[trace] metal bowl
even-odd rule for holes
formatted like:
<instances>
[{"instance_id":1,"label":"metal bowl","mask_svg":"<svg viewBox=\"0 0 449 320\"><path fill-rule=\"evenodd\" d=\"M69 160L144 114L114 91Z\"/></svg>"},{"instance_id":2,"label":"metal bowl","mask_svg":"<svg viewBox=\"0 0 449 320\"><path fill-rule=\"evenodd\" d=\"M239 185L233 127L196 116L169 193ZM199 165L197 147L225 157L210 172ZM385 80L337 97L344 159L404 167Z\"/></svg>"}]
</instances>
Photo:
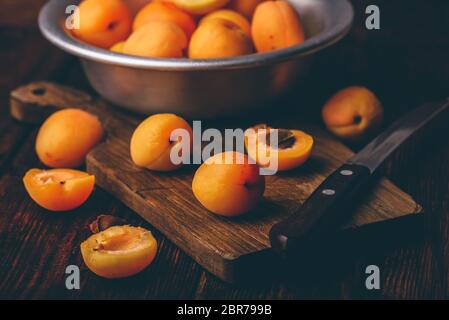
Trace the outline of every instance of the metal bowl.
<instances>
[{"instance_id":1,"label":"metal bowl","mask_svg":"<svg viewBox=\"0 0 449 320\"><path fill-rule=\"evenodd\" d=\"M42 9L39 16L39 25L42 32L47 39L60 48L81 58L83 67L89 81L97 92L111 102L122 107L144 114L171 112L190 118L207 118L234 115L258 110L289 90L309 72L309 64L314 53L335 43L347 34L353 21L353 9L348 0L291 0L290 2L300 14L304 25L307 39L304 43L293 47L261 54L253 54L234 58L205 60L177 59L150 59L115 53L88 45L75 39L65 27L67 6L80 2L71 0L51 0ZM137 0L127 0L131 3Z\"/></svg>"}]
</instances>

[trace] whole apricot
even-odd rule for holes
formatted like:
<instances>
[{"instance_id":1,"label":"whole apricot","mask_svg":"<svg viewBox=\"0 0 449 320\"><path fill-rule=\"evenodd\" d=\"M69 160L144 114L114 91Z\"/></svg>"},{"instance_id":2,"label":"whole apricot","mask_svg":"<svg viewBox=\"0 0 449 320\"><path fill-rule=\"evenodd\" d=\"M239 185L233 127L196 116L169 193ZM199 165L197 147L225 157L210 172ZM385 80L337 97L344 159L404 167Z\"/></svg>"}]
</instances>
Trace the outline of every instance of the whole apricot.
<instances>
[{"instance_id":1,"label":"whole apricot","mask_svg":"<svg viewBox=\"0 0 449 320\"><path fill-rule=\"evenodd\" d=\"M116 43L125 40L129 35L131 31L132 19L131 14L126 4L121 0L83 0L79 6L79 27L72 30L74 35L79 39L93 45L103 48L108 49Z\"/></svg>"},{"instance_id":2,"label":"whole apricot","mask_svg":"<svg viewBox=\"0 0 449 320\"><path fill-rule=\"evenodd\" d=\"M234 23L240 27L248 36L249 37L251 37L251 26L247 19L242 15L235 11L227 9L223 9L221 10L215 11L209 14L202 19L201 22L202 23L209 20L209 19L220 18L230 21Z\"/></svg>"},{"instance_id":3,"label":"whole apricot","mask_svg":"<svg viewBox=\"0 0 449 320\"><path fill-rule=\"evenodd\" d=\"M258 5L255 11L252 22L252 35L255 46L258 52L264 52L281 49L297 45L305 41L305 37L303 27L298 14L292 6L287 1L279 0L277 1L265 1Z\"/></svg>"},{"instance_id":4,"label":"whole apricot","mask_svg":"<svg viewBox=\"0 0 449 320\"><path fill-rule=\"evenodd\" d=\"M193 59L207 59L231 57L249 54L253 52L253 48L251 40L245 32L237 25L231 21L220 18L215 18L213 19L209 19L200 24L192 36L189 47L189 57Z\"/></svg>"},{"instance_id":5,"label":"whole apricot","mask_svg":"<svg viewBox=\"0 0 449 320\"><path fill-rule=\"evenodd\" d=\"M229 8L238 12L245 16L247 18L251 20L253 16L254 12L256 8L261 2L266 0L231 0L230 4L228 6Z\"/></svg>"},{"instance_id":6,"label":"whole apricot","mask_svg":"<svg viewBox=\"0 0 449 320\"><path fill-rule=\"evenodd\" d=\"M189 40L196 27L196 23L194 19L187 13L176 7L174 4L166 2L151 2L141 9L138 13L134 20L133 26L133 30L136 30L140 27L150 22L155 21L166 21L174 23L183 29Z\"/></svg>"},{"instance_id":7,"label":"whole apricot","mask_svg":"<svg viewBox=\"0 0 449 320\"><path fill-rule=\"evenodd\" d=\"M74 209L83 204L89 197L94 189L95 181L95 177L84 172L71 169L55 169L47 170L31 169L26 174L23 179L24 186L32 199L39 205L47 210L56 211L66 211Z\"/></svg>"},{"instance_id":8,"label":"whole apricot","mask_svg":"<svg viewBox=\"0 0 449 320\"><path fill-rule=\"evenodd\" d=\"M149 117L145 120L137 127L132 136L130 146L131 157L134 163L138 166L157 171L170 171L175 170L180 167L183 163L175 163L172 158L172 152L182 157L183 146L186 145L190 148L192 141L192 128L185 120L180 117L173 114L158 114ZM186 133L186 137L180 137L174 142L171 138L176 129ZM182 139L189 139L187 141Z\"/></svg>"},{"instance_id":9,"label":"whole apricot","mask_svg":"<svg viewBox=\"0 0 449 320\"><path fill-rule=\"evenodd\" d=\"M153 21L144 25L133 32L126 42L123 49L123 53L136 56L160 58L180 58L184 56L184 51L187 47L188 43L185 32L177 25L173 23L164 21Z\"/></svg>"},{"instance_id":10,"label":"whole apricot","mask_svg":"<svg viewBox=\"0 0 449 320\"><path fill-rule=\"evenodd\" d=\"M300 130L278 129L274 129L264 125L258 125L245 131L245 146L249 156L257 162L261 167L270 168L275 171L283 171L292 169L300 166L305 163L311 154L314 142L313 137L306 133ZM277 135L277 145L271 145L270 137L275 131Z\"/></svg>"},{"instance_id":11,"label":"whole apricot","mask_svg":"<svg viewBox=\"0 0 449 320\"><path fill-rule=\"evenodd\" d=\"M88 152L101 141L103 134L103 129L101 124L97 117L85 111L78 109L65 109L56 112L46 119L39 130L36 140L35 148L38 156L42 163L50 167L65 168L72 168L82 165Z\"/></svg>"},{"instance_id":12,"label":"whole apricot","mask_svg":"<svg viewBox=\"0 0 449 320\"><path fill-rule=\"evenodd\" d=\"M367 88L358 86L353 86L340 91L330 98L325 104L322 110L322 116L325 124L329 131L344 139L353 140L359 140L374 132L381 126L383 119L383 108L381 103L375 94Z\"/></svg>"},{"instance_id":13,"label":"whole apricot","mask_svg":"<svg viewBox=\"0 0 449 320\"><path fill-rule=\"evenodd\" d=\"M252 209L258 204L262 197L265 189L265 178L259 174L259 166L255 164L250 164L247 156L236 152L230 151L215 155L204 162L195 173L192 184L192 190L195 196L204 207L215 214L226 216L238 216Z\"/></svg>"},{"instance_id":14,"label":"whole apricot","mask_svg":"<svg viewBox=\"0 0 449 320\"><path fill-rule=\"evenodd\" d=\"M124 226L113 226L101 232L94 234L81 244L81 251L83 259L87 267L93 272L99 276L106 278L121 278L134 275L142 271L154 260L157 250L157 241L152 235L150 231L140 227Z\"/></svg>"}]
</instances>

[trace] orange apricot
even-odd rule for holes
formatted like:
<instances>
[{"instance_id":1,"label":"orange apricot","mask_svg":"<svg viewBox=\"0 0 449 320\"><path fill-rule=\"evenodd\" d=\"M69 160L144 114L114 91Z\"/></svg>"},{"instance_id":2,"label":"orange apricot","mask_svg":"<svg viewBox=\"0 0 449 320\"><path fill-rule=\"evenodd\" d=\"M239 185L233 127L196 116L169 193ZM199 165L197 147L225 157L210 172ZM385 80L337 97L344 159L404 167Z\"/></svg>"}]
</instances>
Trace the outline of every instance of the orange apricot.
<instances>
[{"instance_id":1,"label":"orange apricot","mask_svg":"<svg viewBox=\"0 0 449 320\"><path fill-rule=\"evenodd\" d=\"M110 52L111 51L119 53L122 53L123 51L124 46L125 42L126 41L121 41L117 43L110 48Z\"/></svg>"},{"instance_id":2,"label":"orange apricot","mask_svg":"<svg viewBox=\"0 0 449 320\"><path fill-rule=\"evenodd\" d=\"M297 45L305 41L305 37L303 27L298 14L292 6L287 1L279 0L277 1L265 1L258 5L255 11L252 22L252 35L255 46L258 52L264 52L281 49Z\"/></svg>"},{"instance_id":3,"label":"orange apricot","mask_svg":"<svg viewBox=\"0 0 449 320\"><path fill-rule=\"evenodd\" d=\"M215 18L213 19L209 19L201 23L192 36L189 47L189 57L193 59L207 59L231 57L253 53L253 48L251 40L245 32L237 25L231 21L220 18Z\"/></svg>"},{"instance_id":4,"label":"orange apricot","mask_svg":"<svg viewBox=\"0 0 449 320\"><path fill-rule=\"evenodd\" d=\"M202 23L209 20L209 19L220 18L230 21L234 23L240 27L250 38L251 36L251 26L247 19L242 15L235 11L227 9L223 9L221 10L215 11L209 14L202 19L201 22Z\"/></svg>"},{"instance_id":5,"label":"orange apricot","mask_svg":"<svg viewBox=\"0 0 449 320\"><path fill-rule=\"evenodd\" d=\"M84 0L79 6L79 27L72 30L75 36L79 39L93 45L103 48L108 49L116 43L125 40L131 32L132 17L127 5L121 0Z\"/></svg>"},{"instance_id":6,"label":"orange apricot","mask_svg":"<svg viewBox=\"0 0 449 320\"><path fill-rule=\"evenodd\" d=\"M265 178L259 172L259 166L256 164L251 164L247 156L238 152L228 151L211 157L203 163L195 173L192 184L192 190L195 196L204 207L213 213L224 216L238 216L252 209L258 204L262 197L265 189Z\"/></svg>"},{"instance_id":7,"label":"orange apricot","mask_svg":"<svg viewBox=\"0 0 449 320\"><path fill-rule=\"evenodd\" d=\"M23 179L24 186L32 199L39 205L47 210L56 211L66 211L74 209L83 204L89 197L94 189L95 177L84 172L71 169L55 169L47 170L31 169L26 174Z\"/></svg>"},{"instance_id":8,"label":"orange apricot","mask_svg":"<svg viewBox=\"0 0 449 320\"><path fill-rule=\"evenodd\" d=\"M183 29L189 40L196 27L196 23L194 19L187 13L176 7L174 4L166 2L151 2L140 10L135 19L134 18L133 29L134 31L141 27L149 22L156 21L166 21L174 23Z\"/></svg>"},{"instance_id":9,"label":"orange apricot","mask_svg":"<svg viewBox=\"0 0 449 320\"><path fill-rule=\"evenodd\" d=\"M126 226L114 226L93 235L81 244L81 251L83 259L87 267L93 272L99 276L110 279L127 277L137 274L146 268L155 258L157 251L157 242L149 230L139 227Z\"/></svg>"},{"instance_id":10,"label":"orange apricot","mask_svg":"<svg viewBox=\"0 0 449 320\"><path fill-rule=\"evenodd\" d=\"M262 124L246 130L245 135L245 146L249 156L257 162L260 166L265 168L269 167L274 170L281 171L289 170L298 167L307 161L311 154L314 142L313 137L302 131L298 130L278 129L274 129ZM276 130L278 137L278 142L277 146L270 145L270 134ZM277 158L273 162L274 155Z\"/></svg>"},{"instance_id":11,"label":"orange apricot","mask_svg":"<svg viewBox=\"0 0 449 320\"><path fill-rule=\"evenodd\" d=\"M130 146L130 150L132 161L138 166L157 171L170 171L175 170L180 167L183 163L173 163L171 156L172 152L176 152L181 157L183 150L183 145L187 143L190 148L192 141L192 128L185 120L180 117L173 114L158 114L149 117L145 120L137 127L132 136ZM171 136L177 129L184 130L189 136L184 138L190 141L183 141L184 137L180 137L175 141L171 141Z\"/></svg>"},{"instance_id":12,"label":"orange apricot","mask_svg":"<svg viewBox=\"0 0 449 320\"><path fill-rule=\"evenodd\" d=\"M54 113L42 124L37 136L35 148L38 156L42 163L50 167L55 167L59 168L63 167L68 168L78 167L84 163L87 153L97 144L101 141L103 134L103 128L97 117L85 111L78 109L65 109Z\"/></svg>"},{"instance_id":13,"label":"orange apricot","mask_svg":"<svg viewBox=\"0 0 449 320\"><path fill-rule=\"evenodd\" d=\"M225 6L230 0L169 0L172 2L178 7L194 15L204 15L211 12L221 8Z\"/></svg>"},{"instance_id":14,"label":"orange apricot","mask_svg":"<svg viewBox=\"0 0 449 320\"><path fill-rule=\"evenodd\" d=\"M238 12L245 16L247 18L251 20L253 16L255 10L258 5L259 4L263 1L266 1L264 0L231 0L230 4L228 6L229 8Z\"/></svg>"},{"instance_id":15,"label":"orange apricot","mask_svg":"<svg viewBox=\"0 0 449 320\"><path fill-rule=\"evenodd\" d=\"M381 126L383 118L383 108L381 103L374 93L365 87L353 86L340 91L330 98L325 104L322 110L322 116L325 124L329 131L344 139L353 140L360 140L376 130Z\"/></svg>"},{"instance_id":16,"label":"orange apricot","mask_svg":"<svg viewBox=\"0 0 449 320\"><path fill-rule=\"evenodd\" d=\"M173 23L164 21L154 21L146 24L134 31L125 44L123 49L123 53L144 57L165 58L179 58L183 57L185 48L187 48L188 42L185 32L177 25Z\"/></svg>"}]
</instances>

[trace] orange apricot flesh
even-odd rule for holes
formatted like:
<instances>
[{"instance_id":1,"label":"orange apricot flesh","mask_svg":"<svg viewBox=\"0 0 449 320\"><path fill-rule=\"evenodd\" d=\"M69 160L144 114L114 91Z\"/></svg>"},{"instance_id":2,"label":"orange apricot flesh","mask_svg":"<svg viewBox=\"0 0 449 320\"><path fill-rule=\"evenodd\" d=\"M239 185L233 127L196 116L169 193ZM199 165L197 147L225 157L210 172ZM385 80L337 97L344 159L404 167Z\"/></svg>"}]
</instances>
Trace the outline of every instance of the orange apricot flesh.
<instances>
[{"instance_id":1,"label":"orange apricot flesh","mask_svg":"<svg viewBox=\"0 0 449 320\"><path fill-rule=\"evenodd\" d=\"M103 128L97 117L87 112L77 109L66 109L53 113L42 125L37 135L35 149L40 160L47 166L57 168L72 168L80 166L84 163L87 153L97 144L101 141L103 134Z\"/></svg>"},{"instance_id":2,"label":"orange apricot flesh","mask_svg":"<svg viewBox=\"0 0 449 320\"><path fill-rule=\"evenodd\" d=\"M247 156L240 153L230 151L215 155L202 164L196 172L193 179L192 186L192 191L199 202L207 209L215 214L229 217L241 215L253 209L260 201L263 195L265 188L265 178L259 174L259 166L255 164L250 164ZM231 159L228 163L225 159ZM237 162L239 158L243 161Z\"/></svg>"},{"instance_id":3,"label":"orange apricot flesh","mask_svg":"<svg viewBox=\"0 0 449 320\"><path fill-rule=\"evenodd\" d=\"M171 22L163 21L152 21L142 26L132 33L132 34L127 40L123 48L123 53L136 56L160 58L180 58L184 56L184 52L188 45L188 41L185 32L177 25Z\"/></svg>"},{"instance_id":4,"label":"orange apricot flesh","mask_svg":"<svg viewBox=\"0 0 449 320\"><path fill-rule=\"evenodd\" d=\"M254 51L252 43L250 38L238 25L231 21L221 18L213 18L202 22L192 36L189 47L189 57L195 59L208 59L232 57L250 54Z\"/></svg>"},{"instance_id":5,"label":"orange apricot flesh","mask_svg":"<svg viewBox=\"0 0 449 320\"><path fill-rule=\"evenodd\" d=\"M371 133L375 131L381 126L383 118L383 108L381 103L375 94L367 88L356 86L352 86L344 89L338 92L328 100L322 110L322 116L328 130L341 138L351 140L358 140L362 139Z\"/></svg>"},{"instance_id":6,"label":"orange apricot flesh","mask_svg":"<svg viewBox=\"0 0 449 320\"><path fill-rule=\"evenodd\" d=\"M121 0L83 0L79 6L79 19L80 23L79 27L72 30L73 34L79 39L93 45L103 48L108 49L116 43L125 40L131 32L132 19L131 14L126 4Z\"/></svg>"},{"instance_id":7,"label":"orange apricot flesh","mask_svg":"<svg viewBox=\"0 0 449 320\"><path fill-rule=\"evenodd\" d=\"M278 135L278 146L274 147L269 144L270 139L268 135L273 130L277 130L265 126L264 124L259 126L255 126L252 131L248 130L245 133L245 146L249 156L257 162L262 167L269 167L274 165L270 157L276 156L276 165L278 171L286 171L300 166L308 160L312 152L314 141L312 136L300 130L295 130L277 129ZM260 130L259 128L262 128L266 130Z\"/></svg>"},{"instance_id":8,"label":"orange apricot flesh","mask_svg":"<svg viewBox=\"0 0 449 320\"><path fill-rule=\"evenodd\" d=\"M221 10L215 11L205 16L201 21L201 23L203 23L211 19L217 18L221 18L232 22L239 26L248 36L249 37L251 37L251 26L246 17L235 11L227 9L223 9Z\"/></svg>"},{"instance_id":9,"label":"orange apricot flesh","mask_svg":"<svg viewBox=\"0 0 449 320\"><path fill-rule=\"evenodd\" d=\"M48 170L30 169L23 178L24 185L29 195L37 204L46 209L52 211L66 211L74 209L83 204L89 197L94 189L95 181L95 177L84 172L71 169L54 169Z\"/></svg>"},{"instance_id":10,"label":"orange apricot flesh","mask_svg":"<svg viewBox=\"0 0 449 320\"><path fill-rule=\"evenodd\" d=\"M149 266L156 256L157 250L157 242L149 230L139 227L135 227L127 226L113 226L103 231L93 235L81 244L81 251L83 259L87 267L93 272L99 276L111 279L128 277L137 274Z\"/></svg>"},{"instance_id":11,"label":"orange apricot flesh","mask_svg":"<svg viewBox=\"0 0 449 320\"><path fill-rule=\"evenodd\" d=\"M130 152L132 161L138 166L157 171L170 171L178 169L183 164L174 164L171 158L171 153L175 151L182 156L182 145L188 143L189 147L192 143L192 128L185 120L180 117L173 114L157 114L147 118L137 127L132 136L130 146ZM189 141L182 141L182 138L175 141L171 141L171 134L178 129L183 130L187 133Z\"/></svg>"},{"instance_id":12,"label":"orange apricot flesh","mask_svg":"<svg viewBox=\"0 0 449 320\"><path fill-rule=\"evenodd\" d=\"M277 1L265 1L258 5L255 11L252 22L252 28L251 32L255 46L258 52L264 52L286 48L302 43L305 39L304 30L299 16L293 7L286 1L279 0Z\"/></svg>"},{"instance_id":13,"label":"orange apricot flesh","mask_svg":"<svg viewBox=\"0 0 449 320\"><path fill-rule=\"evenodd\" d=\"M192 16L178 8L174 4L166 2L151 2L141 9L135 18L133 24L133 29L134 31L146 24L153 21L165 21L174 23L178 25L185 33L189 40L196 27L196 23Z\"/></svg>"}]
</instances>

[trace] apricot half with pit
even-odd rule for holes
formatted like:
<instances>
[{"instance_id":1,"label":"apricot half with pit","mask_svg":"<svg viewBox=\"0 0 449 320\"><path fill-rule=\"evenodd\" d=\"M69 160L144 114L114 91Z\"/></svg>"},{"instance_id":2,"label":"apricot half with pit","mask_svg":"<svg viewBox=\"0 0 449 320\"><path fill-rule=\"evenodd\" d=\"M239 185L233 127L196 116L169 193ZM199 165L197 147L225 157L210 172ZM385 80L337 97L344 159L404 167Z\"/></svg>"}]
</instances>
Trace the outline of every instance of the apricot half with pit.
<instances>
[{"instance_id":1,"label":"apricot half with pit","mask_svg":"<svg viewBox=\"0 0 449 320\"><path fill-rule=\"evenodd\" d=\"M29 195L37 204L46 209L52 211L66 211L74 209L83 204L89 197L94 189L95 181L95 177L84 172L71 169L54 169L48 170L30 169L23 178L24 185Z\"/></svg>"},{"instance_id":2,"label":"apricot half with pit","mask_svg":"<svg viewBox=\"0 0 449 320\"><path fill-rule=\"evenodd\" d=\"M97 117L87 112L77 109L65 109L54 113L43 123L37 135L35 149L40 160L47 166L57 168L73 168L82 165L88 152L97 144L101 141L103 134L103 128Z\"/></svg>"},{"instance_id":3,"label":"apricot half with pit","mask_svg":"<svg viewBox=\"0 0 449 320\"><path fill-rule=\"evenodd\" d=\"M126 4L121 0L83 0L79 6L78 15L79 13L79 28L74 28L72 31L77 38L90 44L103 48L108 49L116 43L125 40L131 32L132 19L131 14Z\"/></svg>"},{"instance_id":4,"label":"apricot half with pit","mask_svg":"<svg viewBox=\"0 0 449 320\"><path fill-rule=\"evenodd\" d=\"M170 171L175 170L183 164L173 160L175 154L178 160L183 157L183 151L187 145L190 147L192 143L192 128L185 120L178 116L173 114L157 114L147 118L137 127L132 136L130 146L130 152L133 162L138 166L157 171ZM174 136L177 131L179 135Z\"/></svg>"},{"instance_id":5,"label":"apricot half with pit","mask_svg":"<svg viewBox=\"0 0 449 320\"><path fill-rule=\"evenodd\" d=\"M381 126L383 119L383 108L381 103L375 94L367 88L358 86L352 86L344 89L338 92L327 101L322 110L322 116L325 124L329 131L341 138L355 141L360 140L374 132Z\"/></svg>"},{"instance_id":6,"label":"apricot half with pit","mask_svg":"<svg viewBox=\"0 0 449 320\"><path fill-rule=\"evenodd\" d=\"M228 151L211 157L204 162L195 173L192 184L192 190L195 196L204 207L213 213L224 216L237 216L247 212L254 208L262 198L265 188L265 178L260 174L258 165L250 163L247 156L239 152Z\"/></svg>"},{"instance_id":7,"label":"apricot half with pit","mask_svg":"<svg viewBox=\"0 0 449 320\"><path fill-rule=\"evenodd\" d=\"M283 171L295 168L305 163L311 154L314 142L313 137L306 133L300 130L278 129L274 129L264 124L253 126L245 131L245 146L249 156L257 162L262 167L268 167L276 171ZM271 145L272 138L269 136L275 133L277 134L277 145Z\"/></svg>"},{"instance_id":8,"label":"apricot half with pit","mask_svg":"<svg viewBox=\"0 0 449 320\"><path fill-rule=\"evenodd\" d=\"M93 272L99 276L106 278L121 278L134 275L142 271L154 260L157 250L157 242L149 230L139 227L135 227L127 226L114 226L93 235L81 244L81 251L83 259L87 267Z\"/></svg>"}]
</instances>

